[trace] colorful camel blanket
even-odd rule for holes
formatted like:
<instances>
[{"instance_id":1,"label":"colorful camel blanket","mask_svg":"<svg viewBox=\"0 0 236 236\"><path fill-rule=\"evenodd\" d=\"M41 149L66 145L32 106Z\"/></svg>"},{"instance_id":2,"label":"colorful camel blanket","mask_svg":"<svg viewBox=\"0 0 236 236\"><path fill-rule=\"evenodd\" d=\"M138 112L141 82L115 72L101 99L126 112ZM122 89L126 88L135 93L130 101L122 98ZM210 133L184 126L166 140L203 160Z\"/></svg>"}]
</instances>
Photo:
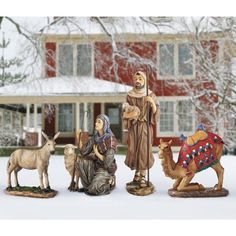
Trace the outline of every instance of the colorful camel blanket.
<instances>
[{"instance_id":1,"label":"colorful camel blanket","mask_svg":"<svg viewBox=\"0 0 236 236\"><path fill-rule=\"evenodd\" d=\"M179 154L178 161L177 163L181 166L187 169L189 165L192 160L195 161L196 166L197 168L197 172L198 172L207 168L213 165L218 162L215 151L215 145L218 144L222 144L224 143L221 138L217 135L213 133L201 131L197 131L191 139L190 143L188 138L183 144L181 148ZM204 136L203 133L202 132L203 132L206 134ZM198 132L201 132L199 135Z\"/></svg>"}]
</instances>

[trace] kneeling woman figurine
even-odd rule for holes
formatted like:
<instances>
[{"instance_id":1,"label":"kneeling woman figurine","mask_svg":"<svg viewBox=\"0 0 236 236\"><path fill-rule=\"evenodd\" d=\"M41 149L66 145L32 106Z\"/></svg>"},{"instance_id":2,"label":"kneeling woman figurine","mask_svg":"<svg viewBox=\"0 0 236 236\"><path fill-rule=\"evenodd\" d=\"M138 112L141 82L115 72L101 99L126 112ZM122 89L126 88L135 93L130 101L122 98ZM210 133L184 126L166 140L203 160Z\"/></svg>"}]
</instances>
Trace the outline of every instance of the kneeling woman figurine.
<instances>
[{"instance_id":1,"label":"kneeling woman figurine","mask_svg":"<svg viewBox=\"0 0 236 236\"><path fill-rule=\"evenodd\" d=\"M115 186L115 172L117 168L116 162L114 156L116 151L117 145L117 141L115 137L110 128L110 124L109 119L105 114L101 114L97 116L95 124L95 129L93 137L89 139L87 143L81 151L81 156L78 161L77 168L79 168L81 178L81 182L83 186L85 193L92 195L100 195L109 194Z\"/></svg>"}]
</instances>

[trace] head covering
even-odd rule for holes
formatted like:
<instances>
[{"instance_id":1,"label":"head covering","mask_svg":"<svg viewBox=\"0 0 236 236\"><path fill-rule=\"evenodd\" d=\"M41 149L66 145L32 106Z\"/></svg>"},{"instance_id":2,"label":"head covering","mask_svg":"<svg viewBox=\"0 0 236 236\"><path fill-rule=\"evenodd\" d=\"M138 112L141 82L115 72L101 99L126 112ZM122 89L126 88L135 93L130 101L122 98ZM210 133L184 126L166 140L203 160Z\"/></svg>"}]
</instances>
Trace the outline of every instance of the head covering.
<instances>
[{"instance_id":1,"label":"head covering","mask_svg":"<svg viewBox=\"0 0 236 236\"><path fill-rule=\"evenodd\" d=\"M136 75L141 75L144 80L144 87L140 89L136 89L135 85L128 93L131 97L135 97L139 98L145 96L146 96L146 90L147 82L147 78L144 72L140 71L138 71L132 76L134 77ZM151 92L148 88L148 94L152 93Z\"/></svg>"},{"instance_id":2,"label":"head covering","mask_svg":"<svg viewBox=\"0 0 236 236\"><path fill-rule=\"evenodd\" d=\"M110 127L110 122L108 116L106 116L105 114L101 114L97 116L96 119L100 118L103 122L103 129L104 133L101 137L98 132L98 131L95 130L94 133L94 137L95 143L100 143L104 141L106 139L112 136L114 136L114 135L111 130Z\"/></svg>"}]
</instances>

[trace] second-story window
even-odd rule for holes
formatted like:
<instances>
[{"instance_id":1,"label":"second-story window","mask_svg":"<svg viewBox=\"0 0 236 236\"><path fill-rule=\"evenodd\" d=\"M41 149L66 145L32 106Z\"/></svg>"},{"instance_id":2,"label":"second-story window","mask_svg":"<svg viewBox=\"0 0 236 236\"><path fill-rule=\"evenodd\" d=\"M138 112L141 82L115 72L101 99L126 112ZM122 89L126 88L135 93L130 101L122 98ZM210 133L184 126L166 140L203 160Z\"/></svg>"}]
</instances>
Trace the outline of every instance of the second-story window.
<instances>
[{"instance_id":1,"label":"second-story window","mask_svg":"<svg viewBox=\"0 0 236 236\"><path fill-rule=\"evenodd\" d=\"M162 76L169 75L174 75L174 44L160 44L159 50L160 58L159 56L160 61L159 65L160 71L160 75L164 75Z\"/></svg>"},{"instance_id":2,"label":"second-story window","mask_svg":"<svg viewBox=\"0 0 236 236\"><path fill-rule=\"evenodd\" d=\"M58 54L58 76L91 76L92 74L92 49L90 44L60 44L58 48L59 53Z\"/></svg>"},{"instance_id":3,"label":"second-story window","mask_svg":"<svg viewBox=\"0 0 236 236\"><path fill-rule=\"evenodd\" d=\"M178 74L181 75L193 75L193 56L191 51L191 45L189 44L179 44L178 47Z\"/></svg>"},{"instance_id":4,"label":"second-story window","mask_svg":"<svg viewBox=\"0 0 236 236\"><path fill-rule=\"evenodd\" d=\"M59 45L58 65L58 70L59 76L72 76L73 74L73 45Z\"/></svg>"},{"instance_id":5,"label":"second-story window","mask_svg":"<svg viewBox=\"0 0 236 236\"><path fill-rule=\"evenodd\" d=\"M159 45L159 75L163 77L176 76L191 76L194 74L193 57L192 49L191 44L187 43L162 43L160 44Z\"/></svg>"},{"instance_id":6,"label":"second-story window","mask_svg":"<svg viewBox=\"0 0 236 236\"><path fill-rule=\"evenodd\" d=\"M91 59L92 52L91 47L91 45L85 44L79 44L81 45L77 45L77 75L83 76L87 76L91 75L92 68Z\"/></svg>"}]
</instances>

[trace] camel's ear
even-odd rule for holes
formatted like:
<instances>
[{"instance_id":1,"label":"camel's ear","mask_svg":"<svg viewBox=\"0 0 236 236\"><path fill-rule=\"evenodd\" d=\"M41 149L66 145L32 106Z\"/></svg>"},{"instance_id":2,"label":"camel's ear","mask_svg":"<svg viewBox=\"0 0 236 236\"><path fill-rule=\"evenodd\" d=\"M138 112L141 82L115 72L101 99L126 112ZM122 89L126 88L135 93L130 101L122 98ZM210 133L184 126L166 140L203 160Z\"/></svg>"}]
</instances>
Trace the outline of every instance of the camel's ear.
<instances>
[{"instance_id":1,"label":"camel's ear","mask_svg":"<svg viewBox=\"0 0 236 236\"><path fill-rule=\"evenodd\" d=\"M50 139L48 137L42 130L42 134L43 136L46 140L47 141Z\"/></svg>"},{"instance_id":2,"label":"camel's ear","mask_svg":"<svg viewBox=\"0 0 236 236\"><path fill-rule=\"evenodd\" d=\"M59 132L55 134L53 138L53 140L56 140L60 134L60 132Z\"/></svg>"},{"instance_id":3,"label":"camel's ear","mask_svg":"<svg viewBox=\"0 0 236 236\"><path fill-rule=\"evenodd\" d=\"M171 139L168 143L170 146L172 144L172 140Z\"/></svg>"},{"instance_id":4,"label":"camel's ear","mask_svg":"<svg viewBox=\"0 0 236 236\"><path fill-rule=\"evenodd\" d=\"M160 140L160 144L163 143L163 139L161 138Z\"/></svg>"}]
</instances>

